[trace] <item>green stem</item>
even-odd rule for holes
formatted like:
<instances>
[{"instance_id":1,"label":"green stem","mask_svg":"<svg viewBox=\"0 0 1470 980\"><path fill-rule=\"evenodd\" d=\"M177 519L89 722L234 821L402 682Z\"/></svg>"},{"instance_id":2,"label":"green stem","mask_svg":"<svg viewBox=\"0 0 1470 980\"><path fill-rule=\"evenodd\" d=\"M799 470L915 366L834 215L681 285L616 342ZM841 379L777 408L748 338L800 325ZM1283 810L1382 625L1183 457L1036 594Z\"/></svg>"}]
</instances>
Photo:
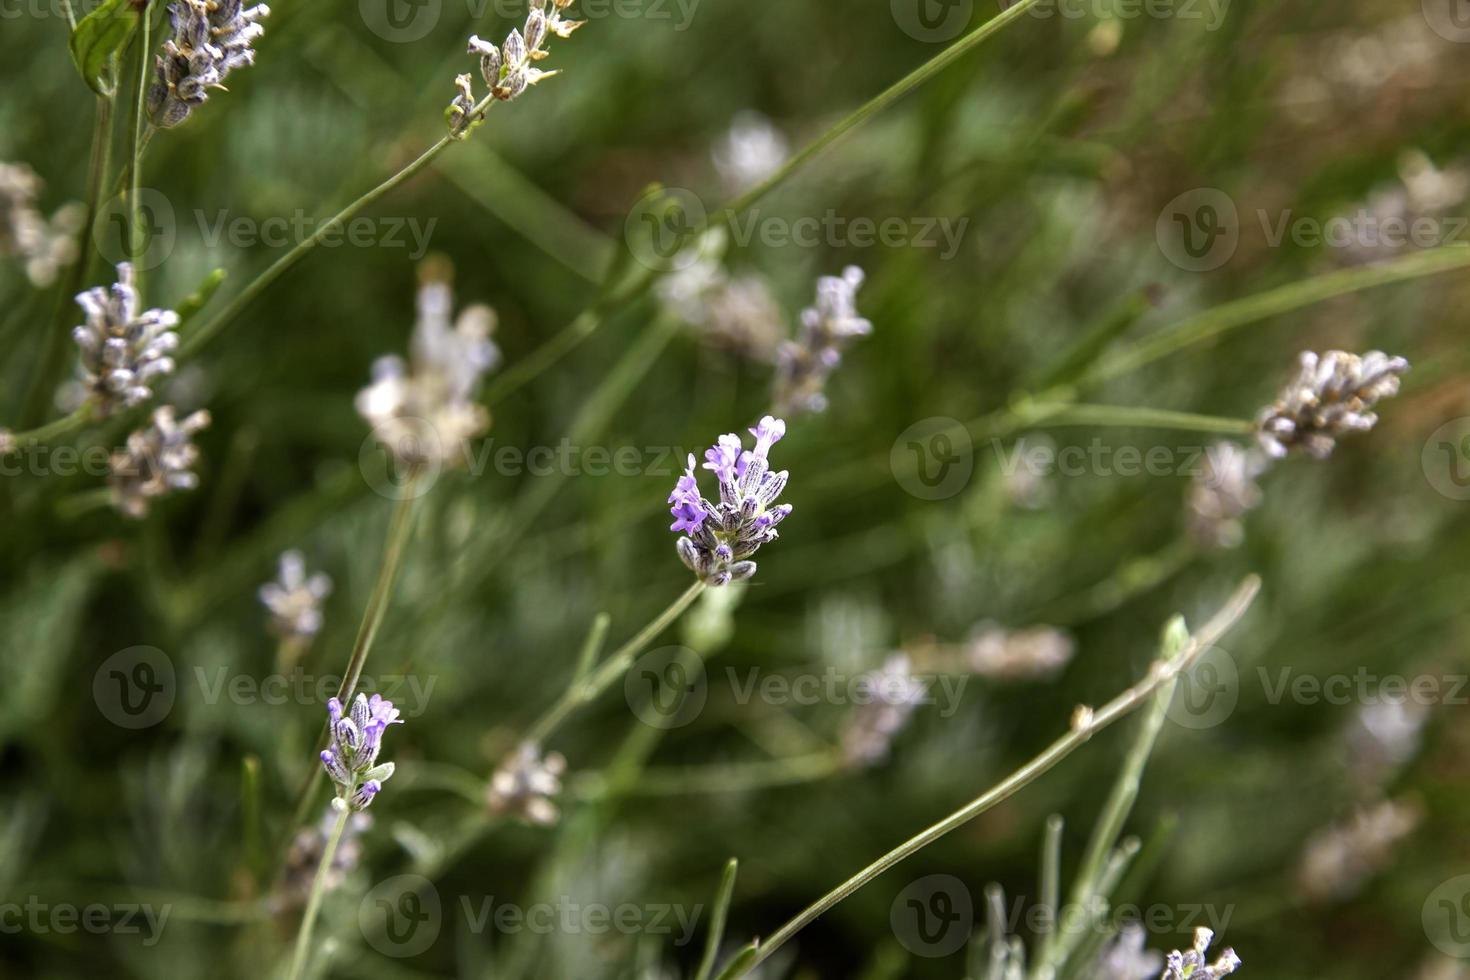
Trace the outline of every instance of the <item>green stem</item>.
<instances>
[{"instance_id":1,"label":"green stem","mask_svg":"<svg viewBox=\"0 0 1470 980\"><path fill-rule=\"evenodd\" d=\"M1251 420L1220 417L1164 410L1138 406L1121 406L1086 404L1072 404L1033 424L1032 427L1050 427L1088 425L1149 428L1231 435L1248 435L1254 431L1256 425Z\"/></svg>"},{"instance_id":2,"label":"green stem","mask_svg":"<svg viewBox=\"0 0 1470 980\"><path fill-rule=\"evenodd\" d=\"M145 3L140 13L141 26L140 67L135 103L132 137L131 170L129 201L129 227L130 233L129 254L136 266L143 252L144 242L141 225L141 181L142 159L145 146L144 123L146 97L149 87L152 9ZM142 295L143 269L135 268L139 294Z\"/></svg>"},{"instance_id":3,"label":"green stem","mask_svg":"<svg viewBox=\"0 0 1470 980\"><path fill-rule=\"evenodd\" d=\"M326 845L313 880L307 904L297 938L288 980L298 980L303 974L310 946L311 937L325 890L325 886L335 854L351 814L350 807L343 806Z\"/></svg>"},{"instance_id":4,"label":"green stem","mask_svg":"<svg viewBox=\"0 0 1470 980\"><path fill-rule=\"evenodd\" d=\"M664 796L739 792L805 783L826 778L842 771L844 763L840 755L832 751L821 751L803 755L749 762L694 766L680 766L646 769L637 782L623 791L630 796ZM598 779L578 794L588 798L599 798L605 789Z\"/></svg>"},{"instance_id":5,"label":"green stem","mask_svg":"<svg viewBox=\"0 0 1470 980\"><path fill-rule=\"evenodd\" d=\"M526 740L537 745L542 745L562 722L580 706L593 700L624 674L647 645L683 614L706 587L702 581L697 581L633 637L611 655L585 681L571 684L563 694L527 731Z\"/></svg>"},{"instance_id":6,"label":"green stem","mask_svg":"<svg viewBox=\"0 0 1470 980\"><path fill-rule=\"evenodd\" d=\"M52 441L59 437L82 429L91 419L89 408L85 405L69 414L37 428L11 434L11 439L17 449Z\"/></svg>"},{"instance_id":7,"label":"green stem","mask_svg":"<svg viewBox=\"0 0 1470 980\"><path fill-rule=\"evenodd\" d=\"M1179 655L1172 660L1156 662L1146 677L1097 710L1084 712L1074 718L1071 730L1037 756L965 806L896 847L837 886L775 931L738 973L727 969L725 974L736 978L770 957L802 929L888 869L1015 794L1062 761L1098 733L1145 704L1163 685L1172 681L1241 618L1254 599L1261 582L1252 575L1242 582L1223 608L1190 639Z\"/></svg>"}]
</instances>

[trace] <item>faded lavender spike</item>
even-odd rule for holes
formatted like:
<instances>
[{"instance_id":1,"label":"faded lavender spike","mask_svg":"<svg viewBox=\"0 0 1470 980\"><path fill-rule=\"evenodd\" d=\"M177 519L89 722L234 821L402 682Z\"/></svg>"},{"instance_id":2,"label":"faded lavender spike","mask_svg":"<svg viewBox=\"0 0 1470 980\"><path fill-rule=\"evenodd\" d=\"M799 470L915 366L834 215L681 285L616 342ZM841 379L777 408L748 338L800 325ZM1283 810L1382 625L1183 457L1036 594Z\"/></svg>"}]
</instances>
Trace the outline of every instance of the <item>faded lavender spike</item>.
<instances>
[{"instance_id":1,"label":"faded lavender spike","mask_svg":"<svg viewBox=\"0 0 1470 980\"><path fill-rule=\"evenodd\" d=\"M750 432L757 439L753 450L744 450L738 434L721 435L717 445L706 451L703 467L713 472L719 485L719 504L701 497L692 453L688 458L688 465L668 499L675 520L670 529L685 534L675 544L681 560L705 583L716 586L750 578L757 569L751 558L762 545L778 537L777 525L792 512L789 504L775 505L788 480L787 471L770 472L767 456L771 447L785 435L786 422L768 415Z\"/></svg>"},{"instance_id":2,"label":"faded lavender spike","mask_svg":"<svg viewBox=\"0 0 1470 980\"><path fill-rule=\"evenodd\" d=\"M1266 469L1266 461L1256 449L1246 449L1229 442L1218 442L1207 449L1202 468L1193 477L1186 500L1188 530L1192 538L1201 545L1213 548L1235 548L1244 540L1243 517L1260 503L1262 495L1255 479Z\"/></svg>"},{"instance_id":3,"label":"faded lavender spike","mask_svg":"<svg viewBox=\"0 0 1470 980\"><path fill-rule=\"evenodd\" d=\"M528 742L522 744L501 762L492 776L487 790L486 804L492 814L516 817L532 824L546 826L554 824L559 819L559 810L554 801L561 790L561 777L566 769L566 760L561 754L553 752L543 755L538 745Z\"/></svg>"},{"instance_id":4,"label":"faded lavender spike","mask_svg":"<svg viewBox=\"0 0 1470 980\"><path fill-rule=\"evenodd\" d=\"M117 281L109 290L98 286L77 295L76 300L85 313L85 323L73 329L73 337L79 349L79 381L87 401L101 418L111 415L120 409L142 404L153 396L151 382L174 371L174 362L169 355L179 344L174 329L180 322L176 312L159 309L141 311L132 266L124 261L116 267Z\"/></svg>"},{"instance_id":5,"label":"faded lavender spike","mask_svg":"<svg viewBox=\"0 0 1470 980\"><path fill-rule=\"evenodd\" d=\"M183 123L192 110L207 102L210 89L223 88L223 82L232 70L253 64L255 54L252 45L263 32L263 26L257 22L271 12L265 4L246 7L241 0L177 0L167 8L174 36L165 42L163 54L156 58L155 81L148 93L148 110L153 123L164 129Z\"/></svg>"},{"instance_id":6,"label":"faded lavender spike","mask_svg":"<svg viewBox=\"0 0 1470 980\"><path fill-rule=\"evenodd\" d=\"M564 20L561 13L573 0L535 0L522 28L511 32L500 47L473 34L468 40L468 54L479 58L481 76L489 89L489 96L499 101L511 101L535 84L558 73L539 70L533 64L549 55L544 45L551 34L566 39L585 22ZM460 75L456 80L458 91L446 114L451 136L461 138L483 119L483 112L474 113L476 103L470 75Z\"/></svg>"},{"instance_id":7,"label":"faded lavender spike","mask_svg":"<svg viewBox=\"0 0 1470 980\"><path fill-rule=\"evenodd\" d=\"M1167 955L1165 968L1159 980L1217 980L1232 973L1241 965L1241 961L1231 948L1225 949L1213 965L1208 963L1207 952L1214 938L1213 930L1201 927L1195 930L1193 948L1187 952L1173 951Z\"/></svg>"},{"instance_id":8,"label":"faded lavender spike","mask_svg":"<svg viewBox=\"0 0 1470 980\"><path fill-rule=\"evenodd\" d=\"M857 705L849 718L841 740L844 760L851 766L866 766L878 763L887 758L893 740L906 725L925 692L924 684L912 675L910 661L906 654L899 653L887 658L882 668L864 675L859 683L867 697L867 703Z\"/></svg>"},{"instance_id":9,"label":"faded lavender spike","mask_svg":"<svg viewBox=\"0 0 1470 980\"><path fill-rule=\"evenodd\" d=\"M815 305L803 311L797 339L783 345L778 355L774 394L776 410L786 414L824 411L828 404L824 391L829 378L840 364L843 352L853 339L872 333L872 323L859 315L856 306L856 294L866 278L861 269L851 265L838 277L823 277L818 280Z\"/></svg>"},{"instance_id":10,"label":"faded lavender spike","mask_svg":"<svg viewBox=\"0 0 1470 980\"><path fill-rule=\"evenodd\" d=\"M146 517L151 501L177 489L194 489L198 481L192 470L199 456L191 437L210 423L210 415L204 411L196 412L177 422L173 406L162 406L154 411L150 425L129 435L125 449L112 454L108 479L114 506L132 518Z\"/></svg>"},{"instance_id":11,"label":"faded lavender spike","mask_svg":"<svg viewBox=\"0 0 1470 980\"><path fill-rule=\"evenodd\" d=\"M390 725L404 723L393 703L377 694L370 696L358 694L346 716L338 698L329 699L328 708L331 734L329 747L319 754L323 767L338 789L334 804L339 810L346 807L359 811L367 808L394 771L394 763L377 763L383 735Z\"/></svg>"},{"instance_id":12,"label":"faded lavender spike","mask_svg":"<svg viewBox=\"0 0 1470 980\"><path fill-rule=\"evenodd\" d=\"M1398 393L1401 375L1410 370L1408 360L1373 350L1361 356L1341 351L1329 351L1324 354L1302 352L1298 375L1282 392L1275 403L1262 411L1257 422L1259 445L1271 458L1281 458L1297 448L1321 460L1329 456L1342 436L1371 429L1378 420L1372 409L1378 401Z\"/></svg>"},{"instance_id":13,"label":"faded lavender spike","mask_svg":"<svg viewBox=\"0 0 1470 980\"><path fill-rule=\"evenodd\" d=\"M282 639L310 640L320 630L322 623L321 605L332 589L332 580L324 573L306 574L304 557L300 551L290 550L280 555L277 578L261 586L257 594L271 615L271 632Z\"/></svg>"}]
</instances>

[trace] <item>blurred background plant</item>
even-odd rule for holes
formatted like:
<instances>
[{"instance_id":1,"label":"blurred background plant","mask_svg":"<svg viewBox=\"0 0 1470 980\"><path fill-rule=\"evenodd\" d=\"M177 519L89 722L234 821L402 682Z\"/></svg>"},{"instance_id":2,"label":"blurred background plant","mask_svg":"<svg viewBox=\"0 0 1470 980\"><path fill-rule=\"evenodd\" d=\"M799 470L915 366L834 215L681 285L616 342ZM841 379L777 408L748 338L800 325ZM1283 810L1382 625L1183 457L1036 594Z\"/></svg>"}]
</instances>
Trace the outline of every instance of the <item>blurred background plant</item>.
<instances>
[{"instance_id":1,"label":"blurred background plant","mask_svg":"<svg viewBox=\"0 0 1470 980\"><path fill-rule=\"evenodd\" d=\"M1426 927L1467 871L1466 550L1470 545L1466 307L1469 31L1454 31L1453 4L1173 4L1159 17L1122 2L1036 7L818 156L732 222L706 272L609 305L595 331L553 363L543 345L593 303L650 181L716 209L994 11L986 2L950 4L942 25L913 5L653 3L570 8L590 25L555 48L559 70L368 210L371 242L319 248L153 387L181 420L207 407L211 426L194 434L196 489L154 499L136 522L106 507L106 459L148 415L122 416L4 459L0 622L0 911L106 904L109 925L95 930L0 914L0 973L18 976L253 976L288 952L320 847L321 795L294 821L324 715L376 584L399 485L353 404L377 356L409 349L421 280L452 281L456 303L492 305L502 366L484 382L493 425L467 465L439 469L423 496L361 688L391 696L413 722L393 734L394 782L336 855L318 929L327 976L695 977L725 861L741 860L724 934L729 948L769 932L876 856L972 798L1065 732L1076 704L1100 704L1145 674L1170 614L1202 622L1247 571L1265 581L1254 611L1183 686L1221 695L1168 711L1125 830L1138 847L1117 898L1174 912L1138 949L1188 951L1207 923L1258 978L1453 979L1470 945ZM307 233L445 134L443 112L470 33L501 39L527 17L519 5L429 3L392 13L367 1L343 6L281 4L264 22L255 62L148 147L141 194L151 229L142 308L181 309L218 268L233 295L285 250L264 232L272 218ZM72 66L64 4L12 7L1 31L0 422L19 432L70 410L51 402L75 358L68 276L108 288L125 253L107 180L93 236L68 249L88 183L93 96ZM706 591L650 655L697 676L700 699L667 726L621 681L529 746L524 736L592 658L630 637L689 584L660 507L685 457L770 411L776 350L795 338L815 280L854 265L866 272L857 310L871 323L826 382L824 411L794 419L779 451L794 511L751 582ZM999 930L986 924L986 886L1036 902L1038 844L1054 812L1062 880L1071 881L1138 721L1105 732L1027 789L858 891L760 966L762 977L982 977ZM1295 377L1301 350L1400 354L1414 365L1374 430L1343 439L1327 461L1291 457L1261 474L1212 444L1252 445L1247 423ZM892 699L866 721L846 695L807 703L749 692L746 681L913 671L960 685L953 702ZM685 931L499 928L477 917L487 896L498 905L671 906L696 919ZM256 594L291 550L333 584L289 658ZM948 951L897 925L906 887L942 873L972 897L973 936ZM403 874L443 925L425 944L394 942L373 914L403 905ZM117 925L128 903L171 910L154 941ZM131 70L119 91L112 167L130 158ZM166 705L129 715L116 677L148 680ZM1382 679L1438 680L1438 694L1395 704ZM1063 411L1047 401L1076 388L1085 402L1139 412ZM902 219L903 235L863 237L853 220ZM1385 245L1388 217L1427 234ZM1341 698L1294 685L1353 677ZM888 744L845 757L852 730ZM1348 219L1345 244L1309 232ZM1234 495L1203 496L1195 470ZM1185 922L1197 905L1229 921Z\"/></svg>"}]
</instances>

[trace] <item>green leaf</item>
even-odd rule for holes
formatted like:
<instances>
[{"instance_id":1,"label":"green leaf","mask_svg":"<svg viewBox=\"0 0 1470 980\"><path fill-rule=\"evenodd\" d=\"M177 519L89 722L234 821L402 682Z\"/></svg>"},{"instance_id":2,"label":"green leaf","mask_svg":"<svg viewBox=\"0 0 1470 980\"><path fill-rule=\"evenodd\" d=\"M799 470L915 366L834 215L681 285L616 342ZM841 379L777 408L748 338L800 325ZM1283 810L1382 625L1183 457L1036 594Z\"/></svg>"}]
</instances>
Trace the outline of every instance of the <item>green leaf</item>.
<instances>
[{"instance_id":1,"label":"green leaf","mask_svg":"<svg viewBox=\"0 0 1470 980\"><path fill-rule=\"evenodd\" d=\"M136 12L128 0L106 0L80 21L72 32L69 44L73 60L82 77L93 90L102 95L112 95L101 85L101 76L109 59L126 43L138 20Z\"/></svg>"},{"instance_id":2,"label":"green leaf","mask_svg":"<svg viewBox=\"0 0 1470 980\"><path fill-rule=\"evenodd\" d=\"M226 271L222 268L216 268L203 280L197 290L179 303L175 311L179 317L179 327L190 321L210 300L226 278Z\"/></svg>"}]
</instances>

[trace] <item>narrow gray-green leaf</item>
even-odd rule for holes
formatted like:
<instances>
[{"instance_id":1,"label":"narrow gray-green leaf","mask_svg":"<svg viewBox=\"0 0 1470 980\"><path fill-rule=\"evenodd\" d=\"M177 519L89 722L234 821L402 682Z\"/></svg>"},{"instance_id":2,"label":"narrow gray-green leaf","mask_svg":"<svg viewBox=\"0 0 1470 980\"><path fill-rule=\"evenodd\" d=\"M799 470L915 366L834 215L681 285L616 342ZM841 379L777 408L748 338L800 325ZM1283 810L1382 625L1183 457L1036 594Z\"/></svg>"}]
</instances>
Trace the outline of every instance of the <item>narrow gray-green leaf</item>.
<instances>
[{"instance_id":1,"label":"narrow gray-green leaf","mask_svg":"<svg viewBox=\"0 0 1470 980\"><path fill-rule=\"evenodd\" d=\"M106 0L77 24L71 35L69 45L74 63L88 85L98 94L111 95L101 84L102 73L110 58L125 45L138 20L136 12L128 0Z\"/></svg>"}]
</instances>

